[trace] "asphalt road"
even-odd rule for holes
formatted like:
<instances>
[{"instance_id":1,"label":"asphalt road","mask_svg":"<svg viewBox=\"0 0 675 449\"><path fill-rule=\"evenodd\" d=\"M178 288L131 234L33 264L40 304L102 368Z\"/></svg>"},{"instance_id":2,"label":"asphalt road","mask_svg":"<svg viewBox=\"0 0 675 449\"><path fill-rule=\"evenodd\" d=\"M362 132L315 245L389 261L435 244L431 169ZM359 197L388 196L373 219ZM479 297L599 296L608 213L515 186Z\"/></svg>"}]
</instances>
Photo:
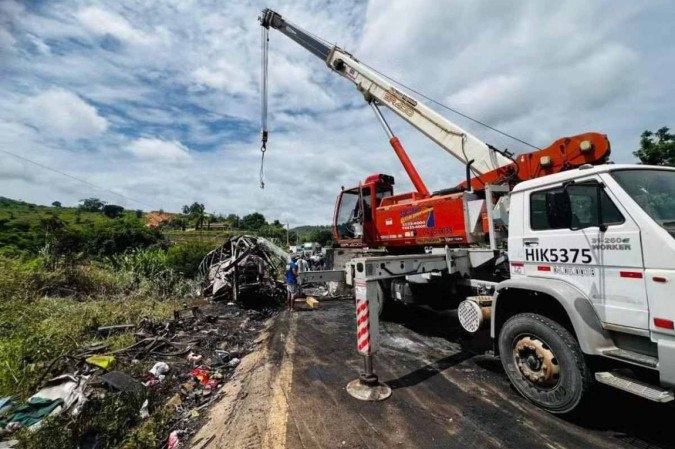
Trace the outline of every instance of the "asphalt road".
<instances>
[{"instance_id":1,"label":"asphalt road","mask_svg":"<svg viewBox=\"0 0 675 449\"><path fill-rule=\"evenodd\" d=\"M452 316L419 309L407 309L390 321L381 322L381 348L374 358L375 371L393 390L392 397L382 402L372 403L355 400L345 390L346 383L358 377L363 362L355 350L354 307L352 301L322 302L319 310L299 310L292 316L285 312L276 320L269 346L271 363L289 357L292 364L291 389L286 394L289 414L286 427L286 448L556 448L635 448L650 449L675 447L675 407L654 404L611 389L600 389L592 407L583 417L567 419L552 415L536 408L518 395L510 385L498 359L479 353L484 342L465 339ZM284 338L292 321L295 328L292 354L286 351L288 343Z\"/></svg>"}]
</instances>

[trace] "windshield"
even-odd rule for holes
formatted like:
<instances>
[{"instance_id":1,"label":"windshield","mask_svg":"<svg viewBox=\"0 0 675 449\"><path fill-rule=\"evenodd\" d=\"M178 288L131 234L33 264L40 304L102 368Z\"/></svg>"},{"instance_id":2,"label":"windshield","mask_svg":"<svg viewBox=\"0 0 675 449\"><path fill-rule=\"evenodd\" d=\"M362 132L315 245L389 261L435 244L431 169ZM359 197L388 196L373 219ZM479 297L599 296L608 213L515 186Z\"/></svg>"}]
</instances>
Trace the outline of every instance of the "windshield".
<instances>
[{"instance_id":1,"label":"windshield","mask_svg":"<svg viewBox=\"0 0 675 449\"><path fill-rule=\"evenodd\" d=\"M621 170L612 172L612 176L640 207L661 226L666 229L675 238L675 171L671 170L637 169Z\"/></svg>"},{"instance_id":2,"label":"windshield","mask_svg":"<svg viewBox=\"0 0 675 449\"><path fill-rule=\"evenodd\" d=\"M351 239L356 238L354 226L354 222L358 220L360 210L358 206L359 194L358 189L351 189L353 190L344 191L342 195L338 210L336 224L339 236L342 239Z\"/></svg>"}]
</instances>

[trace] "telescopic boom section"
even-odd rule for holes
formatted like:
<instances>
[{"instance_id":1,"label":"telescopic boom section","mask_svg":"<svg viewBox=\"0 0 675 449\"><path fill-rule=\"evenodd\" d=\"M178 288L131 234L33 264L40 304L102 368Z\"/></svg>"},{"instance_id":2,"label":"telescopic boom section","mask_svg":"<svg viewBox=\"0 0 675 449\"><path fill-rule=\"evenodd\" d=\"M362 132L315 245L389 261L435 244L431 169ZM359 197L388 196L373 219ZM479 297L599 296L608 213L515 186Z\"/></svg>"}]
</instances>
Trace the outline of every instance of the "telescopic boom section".
<instances>
[{"instance_id":1,"label":"telescopic boom section","mask_svg":"<svg viewBox=\"0 0 675 449\"><path fill-rule=\"evenodd\" d=\"M279 14L266 8L259 19L263 27L276 29L321 59L333 70L353 83L369 103L375 102L386 106L464 164L473 160L472 171L477 175L489 172L511 163L510 159L493 150L485 143L410 96L400 91L384 78L360 62L350 54L337 46L330 45L287 21Z\"/></svg>"},{"instance_id":2,"label":"telescopic boom section","mask_svg":"<svg viewBox=\"0 0 675 449\"><path fill-rule=\"evenodd\" d=\"M266 8L259 19L263 27L276 29L324 61L329 68L352 82L374 108L389 135L391 144L418 192L424 196L430 195L397 138L392 134L378 110L377 105L384 105L470 168L475 177L469 181L473 190L482 190L486 184L514 183L574 168L584 164L596 164L605 162L610 152L609 142L604 134L590 133L560 139L544 149L520 155L511 160L507 153L497 150L461 128L414 98L396 88L392 83L339 47L332 45L288 22L279 14ZM459 186L469 188L468 181Z\"/></svg>"}]
</instances>

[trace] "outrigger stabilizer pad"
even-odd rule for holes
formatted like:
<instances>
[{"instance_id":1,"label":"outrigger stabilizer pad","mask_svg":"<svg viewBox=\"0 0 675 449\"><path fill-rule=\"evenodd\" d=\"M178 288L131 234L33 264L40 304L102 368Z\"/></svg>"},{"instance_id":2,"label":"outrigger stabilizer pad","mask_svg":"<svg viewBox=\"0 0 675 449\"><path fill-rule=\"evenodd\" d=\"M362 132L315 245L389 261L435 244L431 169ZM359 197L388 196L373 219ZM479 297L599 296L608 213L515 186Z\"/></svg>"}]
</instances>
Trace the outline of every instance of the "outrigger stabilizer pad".
<instances>
[{"instance_id":1,"label":"outrigger stabilizer pad","mask_svg":"<svg viewBox=\"0 0 675 449\"><path fill-rule=\"evenodd\" d=\"M359 400L366 401L381 401L391 397L392 391L390 387L383 383L379 382L377 375L373 374L361 374L359 378L349 383L346 388L348 393L353 397Z\"/></svg>"}]
</instances>

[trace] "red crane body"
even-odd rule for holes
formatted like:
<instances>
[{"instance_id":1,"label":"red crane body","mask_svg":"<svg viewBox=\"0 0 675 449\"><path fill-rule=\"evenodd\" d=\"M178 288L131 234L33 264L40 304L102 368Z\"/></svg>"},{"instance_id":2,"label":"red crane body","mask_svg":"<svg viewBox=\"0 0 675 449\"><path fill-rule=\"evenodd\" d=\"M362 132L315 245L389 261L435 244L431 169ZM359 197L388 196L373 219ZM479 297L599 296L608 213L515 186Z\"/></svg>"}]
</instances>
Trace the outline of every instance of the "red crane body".
<instances>
[{"instance_id":1,"label":"red crane body","mask_svg":"<svg viewBox=\"0 0 675 449\"><path fill-rule=\"evenodd\" d=\"M396 136L391 139L391 144L414 185L418 191L393 195L393 177L384 175L371 175L358 187L345 190L339 195L336 205L333 223L334 238L344 247L374 247L405 248L444 245L463 245L487 239L488 230L485 206L479 211L480 217L475 225L468 222L468 201L484 198L485 185L497 185L507 183L511 187L519 182L575 168L585 164L595 165L605 162L610 153L610 145L606 135L595 133L587 133L559 139L544 149L516 156L513 163L482 175L473 177L454 188L452 193L429 193ZM340 212L345 206L345 199L350 195L358 195L362 212L353 214L352 219L359 219L363 228L361 235L349 233L341 219Z\"/></svg>"}]
</instances>

